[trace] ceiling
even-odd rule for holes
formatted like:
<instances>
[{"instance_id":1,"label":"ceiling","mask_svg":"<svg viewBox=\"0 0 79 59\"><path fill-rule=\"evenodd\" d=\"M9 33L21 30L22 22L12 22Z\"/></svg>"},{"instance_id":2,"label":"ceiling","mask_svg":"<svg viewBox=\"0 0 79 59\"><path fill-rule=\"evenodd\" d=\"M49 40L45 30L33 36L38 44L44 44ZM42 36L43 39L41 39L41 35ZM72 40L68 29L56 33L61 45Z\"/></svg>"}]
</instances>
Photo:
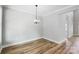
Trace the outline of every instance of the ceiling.
<instances>
[{"instance_id":1,"label":"ceiling","mask_svg":"<svg viewBox=\"0 0 79 59\"><path fill-rule=\"evenodd\" d=\"M56 10L70 6L68 5L38 5L38 15L41 16L47 15L47 14L55 11ZM17 10L29 13L35 15L35 13L36 9L34 8L36 8L35 5L8 5L7 7Z\"/></svg>"}]
</instances>

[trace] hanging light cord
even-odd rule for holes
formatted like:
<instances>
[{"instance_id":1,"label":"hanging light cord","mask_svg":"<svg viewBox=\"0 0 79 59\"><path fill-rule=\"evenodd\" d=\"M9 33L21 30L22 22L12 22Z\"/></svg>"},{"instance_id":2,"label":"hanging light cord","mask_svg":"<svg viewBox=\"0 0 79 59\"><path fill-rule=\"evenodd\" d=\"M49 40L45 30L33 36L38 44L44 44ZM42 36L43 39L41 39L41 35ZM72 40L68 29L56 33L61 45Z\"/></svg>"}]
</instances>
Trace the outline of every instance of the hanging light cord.
<instances>
[{"instance_id":1,"label":"hanging light cord","mask_svg":"<svg viewBox=\"0 0 79 59\"><path fill-rule=\"evenodd\" d=\"M37 9L38 5L34 5L36 6L36 20L37 18Z\"/></svg>"}]
</instances>

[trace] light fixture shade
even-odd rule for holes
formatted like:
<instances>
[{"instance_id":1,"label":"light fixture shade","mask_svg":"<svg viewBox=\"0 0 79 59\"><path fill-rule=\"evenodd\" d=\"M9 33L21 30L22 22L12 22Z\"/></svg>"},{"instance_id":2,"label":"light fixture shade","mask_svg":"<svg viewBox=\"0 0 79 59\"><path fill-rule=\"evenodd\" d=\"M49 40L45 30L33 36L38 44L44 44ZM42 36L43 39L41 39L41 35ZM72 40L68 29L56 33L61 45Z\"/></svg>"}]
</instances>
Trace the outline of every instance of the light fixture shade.
<instances>
[{"instance_id":1,"label":"light fixture shade","mask_svg":"<svg viewBox=\"0 0 79 59\"><path fill-rule=\"evenodd\" d=\"M36 16L34 22L34 24L39 24L40 23L40 19L39 21L37 14L37 9L38 5L35 5L36 9Z\"/></svg>"},{"instance_id":2,"label":"light fixture shade","mask_svg":"<svg viewBox=\"0 0 79 59\"><path fill-rule=\"evenodd\" d=\"M36 19L34 20L34 24L39 24L40 22L40 20Z\"/></svg>"}]
</instances>

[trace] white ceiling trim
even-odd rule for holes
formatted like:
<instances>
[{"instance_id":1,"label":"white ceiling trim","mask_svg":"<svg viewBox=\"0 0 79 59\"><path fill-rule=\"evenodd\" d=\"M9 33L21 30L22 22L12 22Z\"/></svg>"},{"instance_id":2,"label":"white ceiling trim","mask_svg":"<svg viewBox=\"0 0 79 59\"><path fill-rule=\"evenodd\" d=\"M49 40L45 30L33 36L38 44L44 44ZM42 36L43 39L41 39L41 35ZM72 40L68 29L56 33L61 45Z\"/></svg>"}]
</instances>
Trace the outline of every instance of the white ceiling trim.
<instances>
[{"instance_id":1,"label":"white ceiling trim","mask_svg":"<svg viewBox=\"0 0 79 59\"><path fill-rule=\"evenodd\" d=\"M79 6L77 5L71 5L69 6L55 10L56 11L53 11L41 16L42 17L49 16L49 15L57 13L57 14L61 14L65 12L72 11L76 9L78 9ZM35 16L35 15L31 13L24 10L20 10L19 8L18 10L15 8L13 8L6 6L3 7L7 8L17 11L27 13L32 15Z\"/></svg>"},{"instance_id":2,"label":"white ceiling trim","mask_svg":"<svg viewBox=\"0 0 79 59\"><path fill-rule=\"evenodd\" d=\"M2 7L13 10L20 12L27 13L31 15L35 16L35 15L31 13L24 10L22 10L10 7L6 6L2 6Z\"/></svg>"},{"instance_id":3,"label":"white ceiling trim","mask_svg":"<svg viewBox=\"0 0 79 59\"><path fill-rule=\"evenodd\" d=\"M56 10L45 15L42 17L48 16L52 14L62 14L66 12L72 11L76 9L79 9L79 6L77 5L73 5L69 6Z\"/></svg>"}]
</instances>

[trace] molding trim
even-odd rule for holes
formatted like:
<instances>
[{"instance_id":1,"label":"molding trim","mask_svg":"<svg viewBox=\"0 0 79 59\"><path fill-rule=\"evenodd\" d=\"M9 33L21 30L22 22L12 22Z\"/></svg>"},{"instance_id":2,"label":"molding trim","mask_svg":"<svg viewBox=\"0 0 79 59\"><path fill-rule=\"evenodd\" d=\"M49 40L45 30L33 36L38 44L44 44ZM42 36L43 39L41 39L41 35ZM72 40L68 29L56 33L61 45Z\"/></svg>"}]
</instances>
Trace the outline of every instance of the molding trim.
<instances>
[{"instance_id":1,"label":"molding trim","mask_svg":"<svg viewBox=\"0 0 79 59\"><path fill-rule=\"evenodd\" d=\"M66 41L67 39L67 38L61 41L59 41L59 42L49 38L45 38L44 36L44 39L46 39L50 41L54 42L58 44L60 44Z\"/></svg>"},{"instance_id":2,"label":"molding trim","mask_svg":"<svg viewBox=\"0 0 79 59\"><path fill-rule=\"evenodd\" d=\"M17 12L26 13L30 15L35 16L35 15L31 13L24 10L17 9L12 7L6 6L2 6L2 8L9 9Z\"/></svg>"},{"instance_id":3,"label":"molding trim","mask_svg":"<svg viewBox=\"0 0 79 59\"><path fill-rule=\"evenodd\" d=\"M77 5L73 5L69 6L56 10L45 15L42 17L48 16L52 14L62 14L66 12L72 11L78 9L79 9L79 6Z\"/></svg>"},{"instance_id":4,"label":"molding trim","mask_svg":"<svg viewBox=\"0 0 79 59\"><path fill-rule=\"evenodd\" d=\"M75 35L71 35L72 36L68 37L66 38L69 39Z\"/></svg>"},{"instance_id":5,"label":"molding trim","mask_svg":"<svg viewBox=\"0 0 79 59\"><path fill-rule=\"evenodd\" d=\"M24 41L15 43L2 46L1 48L4 48L15 45L26 43L28 43L32 41L37 40L43 38L50 41L54 42L58 44L60 44L66 41L68 39L65 39L59 42L48 38L42 37L37 37L39 38L35 38L28 40Z\"/></svg>"},{"instance_id":6,"label":"molding trim","mask_svg":"<svg viewBox=\"0 0 79 59\"><path fill-rule=\"evenodd\" d=\"M72 11L76 9L79 9L79 6L77 5L71 5L69 6L55 10L56 11L53 11L41 16L42 17L43 17L53 14L57 13L58 14L59 13L60 14L66 11ZM3 7L14 10L21 12L27 13L33 15L33 16L35 15L31 13L24 10L19 10L18 8L18 10L15 8L7 6L1 6Z\"/></svg>"},{"instance_id":7,"label":"molding trim","mask_svg":"<svg viewBox=\"0 0 79 59\"><path fill-rule=\"evenodd\" d=\"M76 37L79 37L79 34L75 34L72 36Z\"/></svg>"},{"instance_id":8,"label":"molding trim","mask_svg":"<svg viewBox=\"0 0 79 59\"><path fill-rule=\"evenodd\" d=\"M24 41L15 43L10 44L1 46L1 48L3 48L15 45L26 43L28 43L32 41L40 39L42 37L37 37L39 38L35 38Z\"/></svg>"},{"instance_id":9,"label":"molding trim","mask_svg":"<svg viewBox=\"0 0 79 59\"><path fill-rule=\"evenodd\" d=\"M0 54L2 50L2 49L1 47L0 50Z\"/></svg>"}]
</instances>

